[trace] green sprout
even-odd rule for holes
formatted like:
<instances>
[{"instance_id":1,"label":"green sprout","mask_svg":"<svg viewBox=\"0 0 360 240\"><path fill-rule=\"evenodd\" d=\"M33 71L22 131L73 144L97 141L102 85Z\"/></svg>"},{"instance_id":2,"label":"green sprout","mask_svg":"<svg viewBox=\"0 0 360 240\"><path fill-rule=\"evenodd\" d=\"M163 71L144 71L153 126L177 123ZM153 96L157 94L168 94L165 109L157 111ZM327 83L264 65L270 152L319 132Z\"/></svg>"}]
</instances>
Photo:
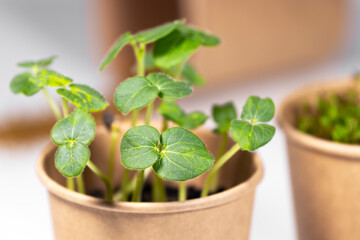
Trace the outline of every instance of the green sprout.
<instances>
[{"instance_id":1,"label":"green sprout","mask_svg":"<svg viewBox=\"0 0 360 240\"><path fill-rule=\"evenodd\" d=\"M230 132L236 144L218 158L216 163L207 176L201 196L204 197L208 195L213 179L218 173L219 170L239 149L252 152L268 143L273 137L275 133L275 127L265 123L270 121L274 117L275 111L275 107L273 101L269 98L262 99L256 96L250 96L243 107L241 115L241 120L232 120L230 126ZM233 110L230 110L230 116L233 115ZM232 109L232 107L228 107L228 109Z\"/></svg>"}]
</instances>

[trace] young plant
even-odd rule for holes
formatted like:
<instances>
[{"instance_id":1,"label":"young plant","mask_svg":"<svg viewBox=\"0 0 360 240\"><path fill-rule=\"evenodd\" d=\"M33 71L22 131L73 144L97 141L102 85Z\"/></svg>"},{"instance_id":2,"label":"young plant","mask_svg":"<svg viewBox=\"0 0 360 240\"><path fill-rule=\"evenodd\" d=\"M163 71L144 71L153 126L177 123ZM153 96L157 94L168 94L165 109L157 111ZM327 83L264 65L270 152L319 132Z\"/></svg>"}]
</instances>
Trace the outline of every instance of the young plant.
<instances>
[{"instance_id":1,"label":"young plant","mask_svg":"<svg viewBox=\"0 0 360 240\"><path fill-rule=\"evenodd\" d=\"M54 56L36 61L30 61L18 63L18 67L23 68L29 69L29 71L16 75L12 80L10 84L10 88L13 93L18 94L23 94L26 96L32 96L41 90L44 94L48 103L57 119L62 119L61 113L59 109L56 104L47 91L46 86L50 86L53 84L49 84L47 80L50 79L57 79L60 81L51 81L54 85L59 86L65 86L73 81L72 80L63 76L59 77L54 77L55 75L58 76L55 72L47 70L47 68L53 61L57 57Z\"/></svg>"},{"instance_id":2,"label":"young plant","mask_svg":"<svg viewBox=\"0 0 360 240\"><path fill-rule=\"evenodd\" d=\"M275 133L275 128L267 123L274 117L275 111L275 107L273 101L269 98L262 99L256 96L250 96L247 100L242 110L241 116L241 120L232 120L230 124L230 132L236 144L232 147L218 159L213 167L207 176L201 196L204 197L208 195L213 179L218 173L219 169L237 152L241 149L242 150L251 152L263 146L271 140ZM234 112L233 110L229 110L231 117ZM229 105L228 109L232 109L231 105ZM223 124L222 126L228 126L227 124ZM226 123L226 121L222 122Z\"/></svg>"},{"instance_id":3,"label":"young plant","mask_svg":"<svg viewBox=\"0 0 360 240\"><path fill-rule=\"evenodd\" d=\"M72 179L76 177L78 192L85 193L84 184L80 175L88 161L90 155L87 147L93 139L95 132L95 123L92 117L86 112L100 111L106 108L108 104L100 93L88 86L79 84L72 84L72 79L47 68L56 57L51 57L46 59L35 61L19 63L19 67L31 68L31 72L26 72L15 76L10 85L11 90L16 94L21 93L27 96L31 96L41 90L43 91L48 102L56 117L59 121L52 130L51 135L53 142L60 147L55 156L55 165L60 172L67 178L67 185L69 189L74 190L76 185ZM62 115L55 101L51 98L46 89L48 87L54 87L58 88L56 92L61 96L62 100L63 113ZM69 112L68 101L78 108L69 116ZM96 174L101 175L96 166L89 162L88 166L99 173ZM109 194L106 200L110 200Z\"/></svg>"},{"instance_id":4,"label":"young plant","mask_svg":"<svg viewBox=\"0 0 360 240\"><path fill-rule=\"evenodd\" d=\"M359 85L360 75L356 74L354 77L354 86L346 92L339 94L332 93L319 97L316 105L312 106L305 102L297 114L297 128L301 131L322 138L337 142L353 144L357 144L360 143L360 111L358 94L359 92Z\"/></svg>"}]
</instances>

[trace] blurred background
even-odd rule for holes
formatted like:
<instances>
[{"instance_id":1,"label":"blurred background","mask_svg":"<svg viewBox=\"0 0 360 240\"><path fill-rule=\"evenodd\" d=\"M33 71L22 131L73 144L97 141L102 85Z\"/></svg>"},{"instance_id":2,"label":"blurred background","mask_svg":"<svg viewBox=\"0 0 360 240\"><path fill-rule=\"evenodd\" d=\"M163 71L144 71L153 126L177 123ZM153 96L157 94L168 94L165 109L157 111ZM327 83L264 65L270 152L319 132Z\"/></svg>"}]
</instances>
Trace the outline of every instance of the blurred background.
<instances>
[{"instance_id":1,"label":"blurred background","mask_svg":"<svg viewBox=\"0 0 360 240\"><path fill-rule=\"evenodd\" d=\"M22 71L15 66L18 61L40 59L56 54L58 58L53 65L54 69L82 83L88 84L100 90L112 102L114 88L129 75L134 61L131 49L125 49L111 66L102 73L98 73L100 62L111 45L121 33L129 30L134 32L172 20L182 18L202 29L210 30L222 39L222 46L211 49L200 49L191 60L208 82L206 86L197 88L192 96L181 101L180 105L189 111L200 110L210 114L212 104L233 101L240 108L250 94L273 98L276 104L293 90L310 83L335 79L350 75L360 68L360 2L355 0L258 0L196 0L117 0L60 1L50 0L0 0L0 7L0 190L0 239L52 239L52 225L46 190L36 177L35 168L36 160L43 147L49 142L49 132L55 120L41 93L29 98L22 95L14 96L9 89L9 84L13 76ZM265 176L257 191L250 240L275 239L296 239L296 234L284 138L279 128L272 142L259 151L265 166ZM205 126L211 128L215 125L209 120Z\"/></svg>"}]
</instances>

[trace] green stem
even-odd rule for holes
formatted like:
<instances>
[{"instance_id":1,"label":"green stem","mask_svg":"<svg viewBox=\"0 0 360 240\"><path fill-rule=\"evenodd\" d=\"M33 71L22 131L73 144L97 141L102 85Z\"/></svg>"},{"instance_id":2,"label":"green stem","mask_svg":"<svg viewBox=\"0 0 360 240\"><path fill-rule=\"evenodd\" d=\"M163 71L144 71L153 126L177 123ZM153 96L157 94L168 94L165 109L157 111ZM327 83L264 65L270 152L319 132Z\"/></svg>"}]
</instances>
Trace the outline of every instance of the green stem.
<instances>
[{"instance_id":1,"label":"green stem","mask_svg":"<svg viewBox=\"0 0 360 240\"><path fill-rule=\"evenodd\" d=\"M137 125L138 116L139 112L138 110L134 110L132 113L132 115L131 126L134 127Z\"/></svg>"},{"instance_id":2,"label":"green stem","mask_svg":"<svg viewBox=\"0 0 360 240\"><path fill-rule=\"evenodd\" d=\"M209 190L213 177L217 172L233 155L240 150L240 146L237 144L236 144L228 150L215 164L214 166L209 173L205 181L205 183L202 192L201 197L204 197L208 195Z\"/></svg>"},{"instance_id":3,"label":"green stem","mask_svg":"<svg viewBox=\"0 0 360 240\"><path fill-rule=\"evenodd\" d=\"M61 112L60 111L57 105L48 92L45 87L43 88L42 89L42 90L48 103L54 114L57 120L61 120L62 118Z\"/></svg>"},{"instance_id":4,"label":"green stem","mask_svg":"<svg viewBox=\"0 0 360 240\"><path fill-rule=\"evenodd\" d=\"M120 200L123 201L127 201L129 197L129 193L130 193L132 189L129 186L130 182L129 173L130 173L128 169L124 168L122 177L121 186L121 190L120 192L121 196Z\"/></svg>"},{"instance_id":5,"label":"green stem","mask_svg":"<svg viewBox=\"0 0 360 240\"><path fill-rule=\"evenodd\" d=\"M137 75L140 76L144 76L145 74L145 61L146 45L141 43L138 45L134 42L130 43L132 44L134 51L137 62Z\"/></svg>"},{"instance_id":6,"label":"green stem","mask_svg":"<svg viewBox=\"0 0 360 240\"><path fill-rule=\"evenodd\" d=\"M101 170L97 168L97 167L94 163L90 161L90 159L89 158L87 165L104 183L106 188L105 201L110 202L114 201L113 200L113 193L110 181L109 180L101 171Z\"/></svg>"},{"instance_id":7,"label":"green stem","mask_svg":"<svg viewBox=\"0 0 360 240\"><path fill-rule=\"evenodd\" d=\"M144 174L144 170L140 170L137 175L136 180L136 184L135 188L133 192L132 198L132 202L140 202L141 200L141 196L143 185Z\"/></svg>"},{"instance_id":8,"label":"green stem","mask_svg":"<svg viewBox=\"0 0 360 240\"><path fill-rule=\"evenodd\" d=\"M222 137L220 145L216 158L217 159L221 158L225 152L228 142L229 137L227 132L226 132L222 134ZM217 191L218 183L219 179L220 171L218 171L214 174L210 189L210 192L215 192Z\"/></svg>"},{"instance_id":9,"label":"green stem","mask_svg":"<svg viewBox=\"0 0 360 240\"><path fill-rule=\"evenodd\" d=\"M186 201L187 197L187 191L186 184L183 180L182 182L179 182L179 187L178 192L179 190L178 196L178 200L181 201Z\"/></svg>"},{"instance_id":10,"label":"green stem","mask_svg":"<svg viewBox=\"0 0 360 240\"><path fill-rule=\"evenodd\" d=\"M163 116L162 125L162 132L166 130L167 128L168 130L168 120L164 117Z\"/></svg>"},{"instance_id":11,"label":"green stem","mask_svg":"<svg viewBox=\"0 0 360 240\"><path fill-rule=\"evenodd\" d=\"M72 191L76 190L75 189L74 179L72 178L66 178L67 180L67 188Z\"/></svg>"},{"instance_id":12,"label":"green stem","mask_svg":"<svg viewBox=\"0 0 360 240\"><path fill-rule=\"evenodd\" d=\"M84 183L82 175L81 175L77 177L76 180L78 192L83 193L81 194L85 194L85 190Z\"/></svg>"},{"instance_id":13,"label":"green stem","mask_svg":"<svg viewBox=\"0 0 360 240\"><path fill-rule=\"evenodd\" d=\"M153 180L152 189L152 196L153 202L166 202L167 200L166 192L164 183L162 179L155 173L152 175L154 176Z\"/></svg>"},{"instance_id":14,"label":"green stem","mask_svg":"<svg viewBox=\"0 0 360 240\"><path fill-rule=\"evenodd\" d=\"M150 123L150 121L153 109L154 101L153 101L149 103L147 107L145 119L145 125L149 125Z\"/></svg>"},{"instance_id":15,"label":"green stem","mask_svg":"<svg viewBox=\"0 0 360 240\"><path fill-rule=\"evenodd\" d=\"M64 118L68 117L69 115L69 111L68 102L63 96L62 98L62 102L63 112Z\"/></svg>"},{"instance_id":16,"label":"green stem","mask_svg":"<svg viewBox=\"0 0 360 240\"><path fill-rule=\"evenodd\" d=\"M115 161L115 157L116 147L117 141L119 137L119 133L120 131L116 124L112 124L111 129L111 138L109 154L108 167L108 177L111 184L113 187L113 178Z\"/></svg>"},{"instance_id":17,"label":"green stem","mask_svg":"<svg viewBox=\"0 0 360 240\"><path fill-rule=\"evenodd\" d=\"M184 62L180 63L177 67L174 73L173 77L176 78L180 77L181 75L181 73L185 64L185 60Z\"/></svg>"}]
</instances>

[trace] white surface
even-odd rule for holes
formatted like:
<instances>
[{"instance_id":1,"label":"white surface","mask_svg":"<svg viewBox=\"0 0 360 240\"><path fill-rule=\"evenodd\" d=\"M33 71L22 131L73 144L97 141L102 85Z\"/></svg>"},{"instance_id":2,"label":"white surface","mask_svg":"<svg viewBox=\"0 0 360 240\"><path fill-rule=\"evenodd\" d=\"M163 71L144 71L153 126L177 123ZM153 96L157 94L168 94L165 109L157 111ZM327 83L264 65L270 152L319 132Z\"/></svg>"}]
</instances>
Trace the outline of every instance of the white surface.
<instances>
[{"instance_id":1,"label":"white surface","mask_svg":"<svg viewBox=\"0 0 360 240\"><path fill-rule=\"evenodd\" d=\"M23 111L31 112L49 110L40 95L30 100L24 97L12 95L8 89L9 81L18 70L15 65L18 60L44 57L56 53L60 55L53 68L63 72L70 72L72 77L81 82L86 82L94 86L98 85L98 77L96 69L90 62L86 47L84 24L84 12L83 1L32 1L26 0L16 1L0 1L0 26L1 36L0 53L0 78L0 124L5 114L10 114L15 116ZM48 201L46 191L37 178L35 171L35 163L41 150L47 142L37 142L25 149L14 152L0 147L0 239L53 239ZM279 128L273 141L259 151L265 166L265 177L257 190L251 234L251 240L262 240L266 239L287 240L296 239L294 216L292 209L291 189L285 149L284 137ZM180 103L189 111L201 109L210 114L211 104L232 101L240 108L248 95L268 96L273 98L277 104L286 95L303 84L335 78L353 72L356 67L360 67L360 48L353 43L360 40L358 24L360 19L352 19L353 24L351 28L358 30L352 38L350 50L345 48L342 54L323 65L307 71L266 80L262 82L252 83L240 86L225 87L220 90L193 96ZM208 122L207 127L213 127L212 123ZM196 100L197 104L192 104Z\"/></svg>"}]
</instances>

